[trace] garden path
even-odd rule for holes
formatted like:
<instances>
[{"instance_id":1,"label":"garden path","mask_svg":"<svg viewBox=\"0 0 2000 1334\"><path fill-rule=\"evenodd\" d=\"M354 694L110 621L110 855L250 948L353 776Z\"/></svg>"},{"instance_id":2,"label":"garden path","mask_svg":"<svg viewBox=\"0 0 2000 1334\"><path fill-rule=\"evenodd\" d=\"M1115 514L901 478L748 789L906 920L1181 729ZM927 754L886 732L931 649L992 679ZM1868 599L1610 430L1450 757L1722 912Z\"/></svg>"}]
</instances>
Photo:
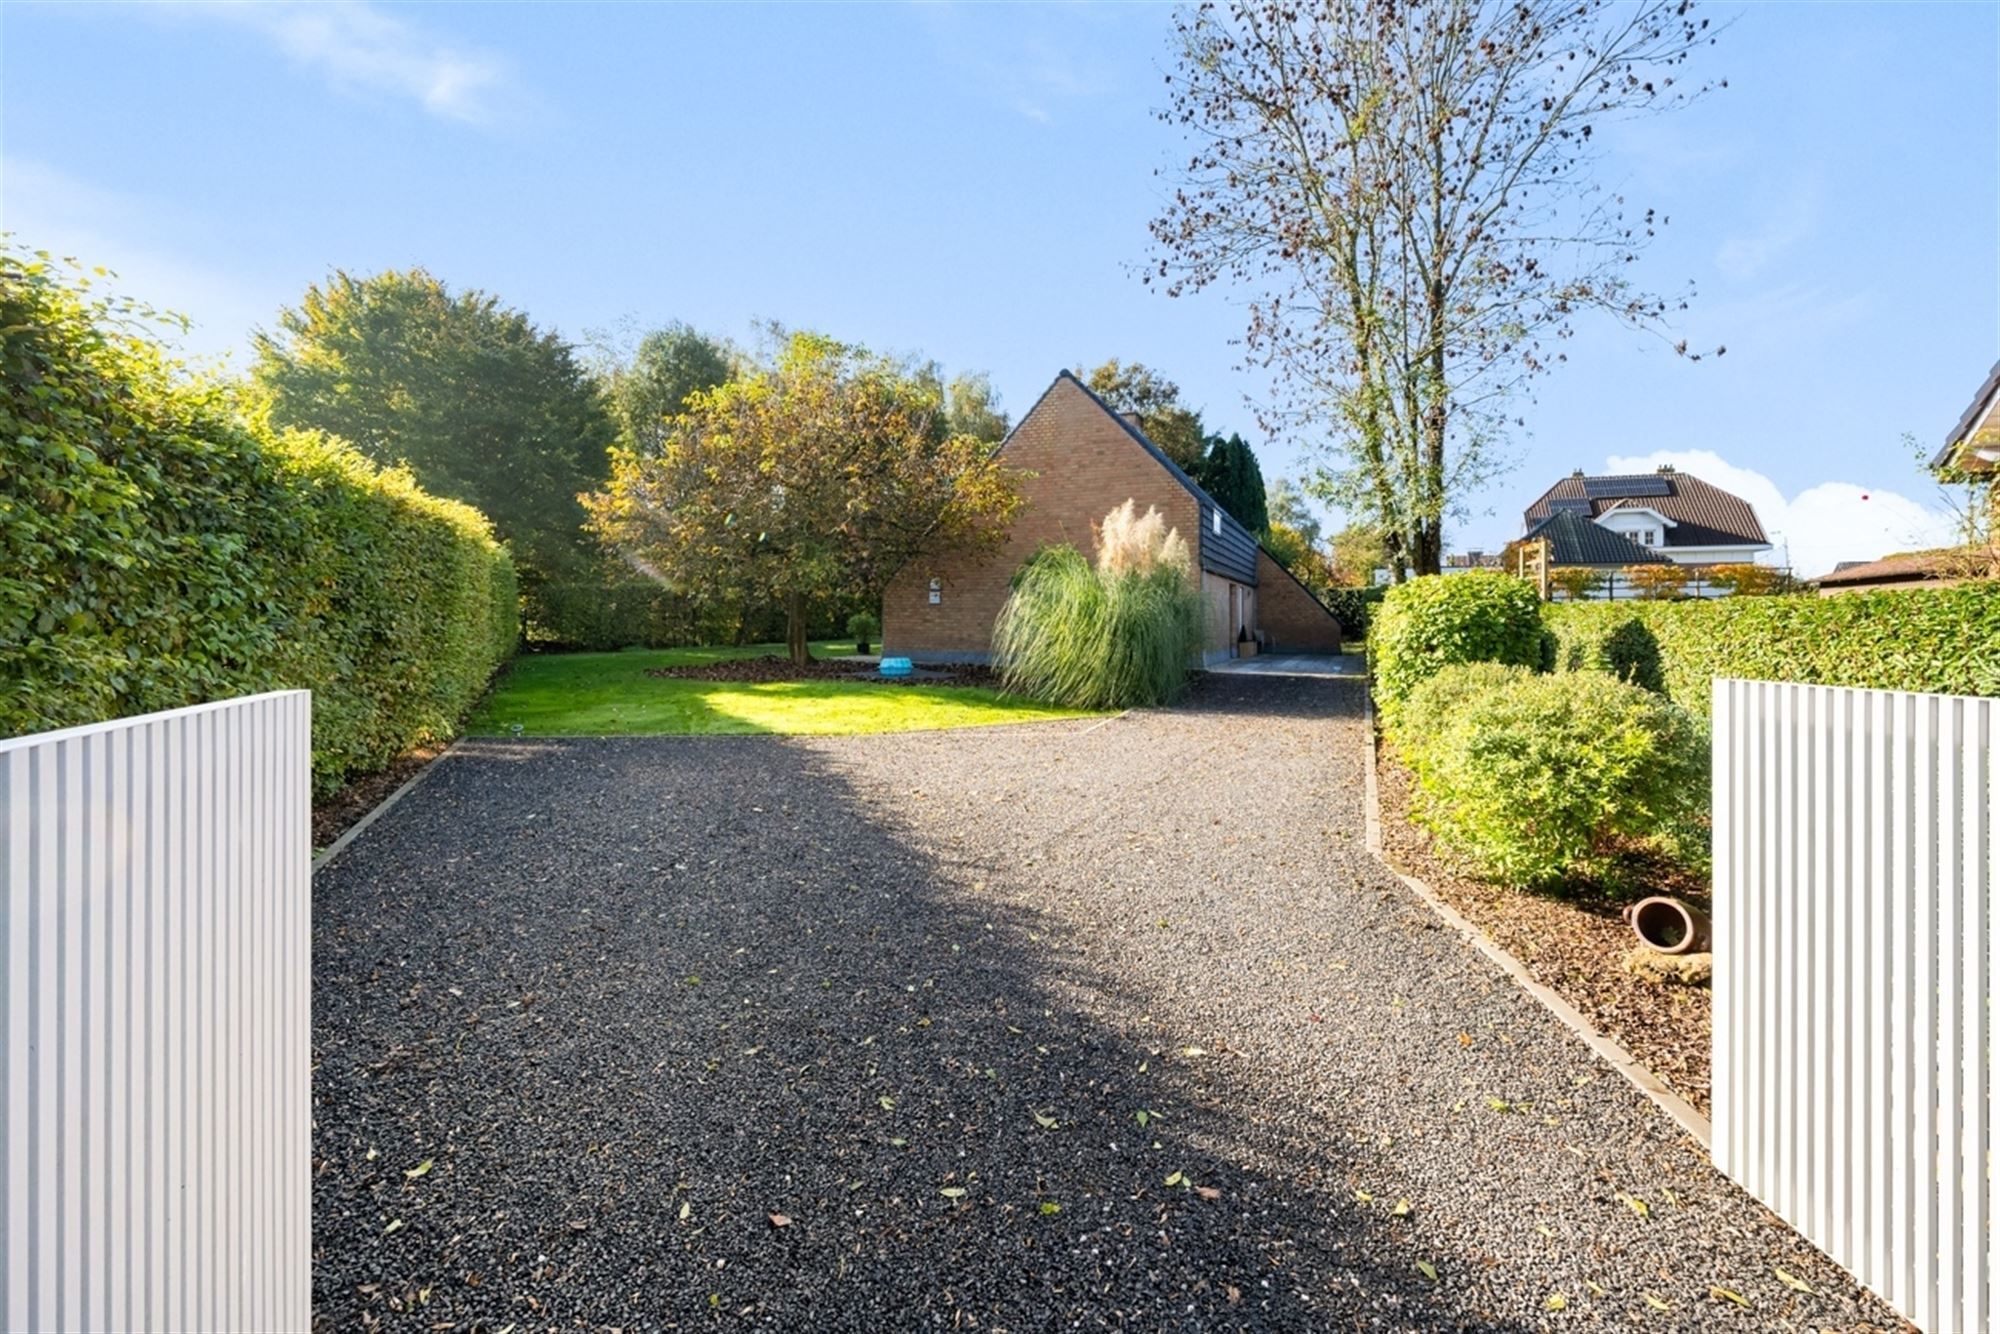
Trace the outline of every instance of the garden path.
<instances>
[{"instance_id":1,"label":"garden path","mask_svg":"<svg viewBox=\"0 0 2000 1334\"><path fill-rule=\"evenodd\" d=\"M813 1329L1314 1328L1530 1330L1580 1318L1657 1328L1894 1326L1886 1310L1710 1167L1698 1147L1414 898L1361 848L1364 722L1359 681L1212 674L1185 707L1097 720L852 738L706 737L468 743L316 878L315 1302L333 1326L671 1328L736 1322Z\"/></svg>"}]
</instances>

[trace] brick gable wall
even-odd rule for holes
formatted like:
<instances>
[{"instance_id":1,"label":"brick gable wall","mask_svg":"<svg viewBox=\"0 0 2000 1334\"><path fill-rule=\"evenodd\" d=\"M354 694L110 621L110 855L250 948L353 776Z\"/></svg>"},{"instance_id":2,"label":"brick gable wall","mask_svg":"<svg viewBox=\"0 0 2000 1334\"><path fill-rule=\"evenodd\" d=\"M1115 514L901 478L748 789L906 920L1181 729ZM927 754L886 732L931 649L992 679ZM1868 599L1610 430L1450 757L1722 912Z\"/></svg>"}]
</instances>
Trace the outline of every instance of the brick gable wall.
<instances>
[{"instance_id":1,"label":"brick gable wall","mask_svg":"<svg viewBox=\"0 0 2000 1334\"><path fill-rule=\"evenodd\" d=\"M1266 552L1259 550L1259 623L1272 650L1282 652L1340 652L1342 645L1342 627L1337 619Z\"/></svg>"},{"instance_id":2,"label":"brick gable wall","mask_svg":"<svg viewBox=\"0 0 2000 1334\"><path fill-rule=\"evenodd\" d=\"M1012 573L1043 544L1070 543L1094 559L1097 544L1094 526L1112 509L1131 498L1142 513L1151 504L1195 550L1200 539L1197 501L1170 473L1074 382L1063 376L1016 428L1001 456L1006 465L1035 474L1023 482L1024 502L1002 551L982 559L919 559L892 581L884 596L882 646L884 654L980 659L990 652L992 626L1007 596ZM940 603L928 602L932 578L940 580Z\"/></svg>"}]
</instances>

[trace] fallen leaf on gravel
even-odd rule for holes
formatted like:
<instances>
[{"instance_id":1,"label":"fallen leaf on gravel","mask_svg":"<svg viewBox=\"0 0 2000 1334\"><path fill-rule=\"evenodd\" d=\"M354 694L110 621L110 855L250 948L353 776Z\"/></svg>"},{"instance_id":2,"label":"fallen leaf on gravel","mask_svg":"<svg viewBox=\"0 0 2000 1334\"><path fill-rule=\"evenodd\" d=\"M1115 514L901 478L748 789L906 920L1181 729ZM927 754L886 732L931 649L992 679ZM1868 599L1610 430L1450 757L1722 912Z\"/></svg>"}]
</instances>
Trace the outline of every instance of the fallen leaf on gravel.
<instances>
[{"instance_id":1,"label":"fallen leaf on gravel","mask_svg":"<svg viewBox=\"0 0 2000 1334\"><path fill-rule=\"evenodd\" d=\"M1752 1305L1744 1296L1729 1289L1718 1286L1711 1286L1710 1291L1711 1297L1732 1302L1746 1309L1752 1309Z\"/></svg>"},{"instance_id":2,"label":"fallen leaf on gravel","mask_svg":"<svg viewBox=\"0 0 2000 1334\"><path fill-rule=\"evenodd\" d=\"M1621 1193L1618 1197L1624 1201L1642 1219L1650 1217L1650 1210L1645 1201L1635 1196Z\"/></svg>"},{"instance_id":3,"label":"fallen leaf on gravel","mask_svg":"<svg viewBox=\"0 0 2000 1334\"><path fill-rule=\"evenodd\" d=\"M1472 1038L1470 1034L1466 1032L1460 1032L1457 1036L1458 1044L1462 1047L1469 1047L1472 1043Z\"/></svg>"},{"instance_id":4,"label":"fallen leaf on gravel","mask_svg":"<svg viewBox=\"0 0 2000 1334\"><path fill-rule=\"evenodd\" d=\"M1228 1302L1232 1305L1239 1303L1241 1298L1241 1293L1239 1288L1234 1285L1227 1285L1225 1288L1225 1295Z\"/></svg>"},{"instance_id":5,"label":"fallen leaf on gravel","mask_svg":"<svg viewBox=\"0 0 2000 1334\"><path fill-rule=\"evenodd\" d=\"M1208 1054L1205 1048L1197 1046L1189 1046L1183 1048L1181 1053L1183 1057L1195 1058L1202 1057Z\"/></svg>"},{"instance_id":6,"label":"fallen leaf on gravel","mask_svg":"<svg viewBox=\"0 0 2000 1334\"><path fill-rule=\"evenodd\" d=\"M1550 1295L1545 1301L1544 1305L1546 1310L1555 1311L1566 1310L1568 1303L1563 1293L1558 1292Z\"/></svg>"},{"instance_id":7,"label":"fallen leaf on gravel","mask_svg":"<svg viewBox=\"0 0 2000 1334\"><path fill-rule=\"evenodd\" d=\"M963 1188L953 1187L940 1188L940 1193L943 1197L954 1200L960 1199L965 1196L966 1192Z\"/></svg>"},{"instance_id":8,"label":"fallen leaf on gravel","mask_svg":"<svg viewBox=\"0 0 2000 1334\"><path fill-rule=\"evenodd\" d=\"M691 1202L683 1202L679 1209L678 1216L681 1221L685 1221L689 1219L691 1215Z\"/></svg>"},{"instance_id":9,"label":"fallen leaf on gravel","mask_svg":"<svg viewBox=\"0 0 2000 1334\"><path fill-rule=\"evenodd\" d=\"M1544 1237L1550 1239L1554 1239L1556 1234L1547 1226L1539 1223L1535 1229Z\"/></svg>"},{"instance_id":10,"label":"fallen leaf on gravel","mask_svg":"<svg viewBox=\"0 0 2000 1334\"><path fill-rule=\"evenodd\" d=\"M1059 1129L1060 1123L1058 1119L1039 1111L1032 1111L1032 1116L1038 1125L1047 1130Z\"/></svg>"},{"instance_id":11,"label":"fallen leaf on gravel","mask_svg":"<svg viewBox=\"0 0 2000 1334\"><path fill-rule=\"evenodd\" d=\"M888 1141L891 1146L900 1148L906 1147L908 1143L907 1139L899 1138L892 1138Z\"/></svg>"},{"instance_id":12,"label":"fallen leaf on gravel","mask_svg":"<svg viewBox=\"0 0 2000 1334\"><path fill-rule=\"evenodd\" d=\"M1600 1297L1607 1295L1607 1290L1600 1285L1593 1281L1586 1280L1585 1286L1590 1290L1593 1295Z\"/></svg>"},{"instance_id":13,"label":"fallen leaf on gravel","mask_svg":"<svg viewBox=\"0 0 2000 1334\"><path fill-rule=\"evenodd\" d=\"M569 1224L570 1230L574 1232L582 1232L588 1230L590 1223L586 1220L572 1220Z\"/></svg>"},{"instance_id":14,"label":"fallen leaf on gravel","mask_svg":"<svg viewBox=\"0 0 2000 1334\"><path fill-rule=\"evenodd\" d=\"M878 1105L885 1111L894 1109L895 1105L895 1101L892 1097L886 1096L878 1097Z\"/></svg>"},{"instance_id":15,"label":"fallen leaf on gravel","mask_svg":"<svg viewBox=\"0 0 2000 1334\"><path fill-rule=\"evenodd\" d=\"M1511 1110L1511 1105L1504 1099L1496 1097L1488 1097L1486 1101L1490 1109L1503 1113Z\"/></svg>"},{"instance_id":16,"label":"fallen leaf on gravel","mask_svg":"<svg viewBox=\"0 0 2000 1334\"><path fill-rule=\"evenodd\" d=\"M1406 1198L1400 1198L1392 1208L1392 1216L1401 1217L1409 1215L1412 1209L1411 1202Z\"/></svg>"},{"instance_id":17,"label":"fallen leaf on gravel","mask_svg":"<svg viewBox=\"0 0 2000 1334\"><path fill-rule=\"evenodd\" d=\"M1428 1261L1416 1261L1416 1267L1425 1277L1433 1282L1437 1281L1437 1272L1435 1266Z\"/></svg>"},{"instance_id":18,"label":"fallen leaf on gravel","mask_svg":"<svg viewBox=\"0 0 2000 1334\"><path fill-rule=\"evenodd\" d=\"M1061 1205L1053 1201L1044 1201L1039 1206L1041 1214L1045 1216L1051 1216L1061 1212Z\"/></svg>"},{"instance_id":19,"label":"fallen leaf on gravel","mask_svg":"<svg viewBox=\"0 0 2000 1334\"><path fill-rule=\"evenodd\" d=\"M390 1221L388 1225L385 1227L383 1235L388 1235L400 1230L404 1227L404 1222L399 1217Z\"/></svg>"},{"instance_id":20,"label":"fallen leaf on gravel","mask_svg":"<svg viewBox=\"0 0 2000 1334\"><path fill-rule=\"evenodd\" d=\"M1361 1203L1371 1203L1374 1198L1371 1193L1356 1188L1355 1194L1356 1200Z\"/></svg>"},{"instance_id":21,"label":"fallen leaf on gravel","mask_svg":"<svg viewBox=\"0 0 2000 1334\"><path fill-rule=\"evenodd\" d=\"M367 1161L372 1161L379 1157L379 1151L371 1146L367 1151L365 1157Z\"/></svg>"},{"instance_id":22,"label":"fallen leaf on gravel","mask_svg":"<svg viewBox=\"0 0 2000 1334\"><path fill-rule=\"evenodd\" d=\"M789 1227L793 1221L789 1216L781 1213L772 1213L767 1216L773 1228L782 1228Z\"/></svg>"},{"instance_id":23,"label":"fallen leaf on gravel","mask_svg":"<svg viewBox=\"0 0 2000 1334\"><path fill-rule=\"evenodd\" d=\"M415 1167L404 1171L403 1175L408 1179L415 1179L420 1178L430 1172L434 1165L434 1160L426 1159Z\"/></svg>"},{"instance_id":24,"label":"fallen leaf on gravel","mask_svg":"<svg viewBox=\"0 0 2000 1334\"><path fill-rule=\"evenodd\" d=\"M1221 1199L1221 1191L1217 1188L1209 1186L1197 1186L1194 1191L1204 1200L1213 1201Z\"/></svg>"},{"instance_id":25,"label":"fallen leaf on gravel","mask_svg":"<svg viewBox=\"0 0 2000 1334\"><path fill-rule=\"evenodd\" d=\"M1652 1308L1665 1313L1671 1309L1670 1303L1650 1293L1645 1293L1644 1299Z\"/></svg>"},{"instance_id":26,"label":"fallen leaf on gravel","mask_svg":"<svg viewBox=\"0 0 2000 1334\"><path fill-rule=\"evenodd\" d=\"M1789 1273L1783 1269L1774 1267L1774 1273L1786 1286L1796 1291L1813 1295L1814 1290L1807 1282Z\"/></svg>"},{"instance_id":27,"label":"fallen leaf on gravel","mask_svg":"<svg viewBox=\"0 0 2000 1334\"><path fill-rule=\"evenodd\" d=\"M1177 1170L1168 1175L1164 1180L1164 1184L1170 1187L1183 1184L1185 1180L1184 1174Z\"/></svg>"}]
</instances>

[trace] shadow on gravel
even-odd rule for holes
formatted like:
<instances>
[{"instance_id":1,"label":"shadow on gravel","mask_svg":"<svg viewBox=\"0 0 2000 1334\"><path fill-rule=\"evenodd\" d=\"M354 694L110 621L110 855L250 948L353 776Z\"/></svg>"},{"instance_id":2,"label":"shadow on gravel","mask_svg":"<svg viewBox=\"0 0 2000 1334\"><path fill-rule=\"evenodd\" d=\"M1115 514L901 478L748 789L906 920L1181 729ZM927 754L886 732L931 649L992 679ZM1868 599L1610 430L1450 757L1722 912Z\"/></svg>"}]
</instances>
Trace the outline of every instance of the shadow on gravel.
<instances>
[{"instance_id":1,"label":"shadow on gravel","mask_svg":"<svg viewBox=\"0 0 2000 1334\"><path fill-rule=\"evenodd\" d=\"M1134 1043L1056 995L1096 994L1111 1013L1133 1001L1038 916L997 908L993 874L927 857L810 749L774 738L471 744L317 879L315 890L315 1312L326 1328L657 1328L749 1323L812 1329L1275 1328L1507 1328L1421 1276L1389 1210L1294 1183L1343 1179L1332 1137L1260 1172L1230 1156L1245 1136L1223 1063Z\"/></svg>"}]
</instances>

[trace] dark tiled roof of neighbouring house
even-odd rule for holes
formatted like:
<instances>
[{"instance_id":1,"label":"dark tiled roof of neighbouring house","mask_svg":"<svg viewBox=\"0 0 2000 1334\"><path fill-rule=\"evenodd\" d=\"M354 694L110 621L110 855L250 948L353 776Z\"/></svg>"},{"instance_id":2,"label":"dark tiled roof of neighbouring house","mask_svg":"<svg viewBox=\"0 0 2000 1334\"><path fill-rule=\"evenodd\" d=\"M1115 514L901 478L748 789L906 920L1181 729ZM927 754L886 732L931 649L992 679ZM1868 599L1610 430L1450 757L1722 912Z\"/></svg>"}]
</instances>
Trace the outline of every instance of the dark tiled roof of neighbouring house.
<instances>
[{"instance_id":1,"label":"dark tiled roof of neighbouring house","mask_svg":"<svg viewBox=\"0 0 2000 1334\"><path fill-rule=\"evenodd\" d=\"M1527 508L1523 522L1531 529L1558 509L1594 519L1616 508L1637 507L1652 509L1673 522L1661 535L1664 547L1768 545L1768 539L1752 507L1742 499L1684 471L1664 470L1655 473L1590 476L1576 473L1559 481Z\"/></svg>"},{"instance_id":2,"label":"dark tiled roof of neighbouring house","mask_svg":"<svg viewBox=\"0 0 2000 1334\"><path fill-rule=\"evenodd\" d=\"M1952 465L1954 453L1958 445L1970 435L1982 420L2000 401L2000 362L1996 362L1970 403L1950 432L1944 445L1931 462L1932 469L1943 469Z\"/></svg>"},{"instance_id":3,"label":"dark tiled roof of neighbouring house","mask_svg":"<svg viewBox=\"0 0 2000 1334\"><path fill-rule=\"evenodd\" d=\"M1619 566L1668 562L1668 558L1578 514L1559 511L1545 517L1524 535L1523 541L1545 538L1550 542L1550 566Z\"/></svg>"},{"instance_id":4,"label":"dark tiled roof of neighbouring house","mask_svg":"<svg viewBox=\"0 0 2000 1334\"><path fill-rule=\"evenodd\" d=\"M1115 410L1068 369L1062 370L1056 380L1068 379L1109 415L1195 498L1200 506L1201 526L1196 545L1201 567L1242 584L1254 585L1258 582L1257 541L1244 526L1217 503L1192 477L1124 415ZM1220 515L1220 532L1213 520Z\"/></svg>"},{"instance_id":5,"label":"dark tiled roof of neighbouring house","mask_svg":"<svg viewBox=\"0 0 2000 1334\"><path fill-rule=\"evenodd\" d=\"M1933 553L1895 556L1867 562L1843 562L1832 572L1814 581L1822 587L1890 583L1917 582L1941 577L1945 572L1946 558Z\"/></svg>"}]
</instances>

